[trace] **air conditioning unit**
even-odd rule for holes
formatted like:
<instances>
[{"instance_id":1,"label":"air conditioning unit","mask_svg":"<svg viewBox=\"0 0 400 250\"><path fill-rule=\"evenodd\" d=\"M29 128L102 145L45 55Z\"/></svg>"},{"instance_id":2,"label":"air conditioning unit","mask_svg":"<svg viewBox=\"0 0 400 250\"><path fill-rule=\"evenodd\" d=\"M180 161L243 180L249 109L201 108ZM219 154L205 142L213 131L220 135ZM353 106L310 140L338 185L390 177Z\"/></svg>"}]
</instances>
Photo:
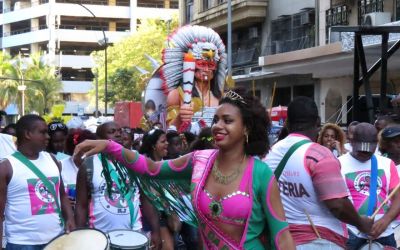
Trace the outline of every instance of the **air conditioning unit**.
<instances>
[{"instance_id":1,"label":"air conditioning unit","mask_svg":"<svg viewBox=\"0 0 400 250\"><path fill-rule=\"evenodd\" d=\"M363 21L362 25L373 26L377 26L392 22L391 21L391 13L387 12L373 12L371 13L365 14L363 17Z\"/></svg>"},{"instance_id":2,"label":"air conditioning unit","mask_svg":"<svg viewBox=\"0 0 400 250\"><path fill-rule=\"evenodd\" d=\"M249 29L249 37L250 39L257 38L259 37L257 36L259 36L257 27L252 27L250 28Z\"/></svg>"}]
</instances>

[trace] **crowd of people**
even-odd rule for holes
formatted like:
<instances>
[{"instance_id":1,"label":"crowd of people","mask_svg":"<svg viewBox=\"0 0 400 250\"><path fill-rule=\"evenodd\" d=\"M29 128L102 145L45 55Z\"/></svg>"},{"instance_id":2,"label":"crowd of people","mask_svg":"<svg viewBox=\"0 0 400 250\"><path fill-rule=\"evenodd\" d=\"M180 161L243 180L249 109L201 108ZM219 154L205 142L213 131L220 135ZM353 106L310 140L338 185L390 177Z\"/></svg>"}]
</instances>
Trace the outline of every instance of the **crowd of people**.
<instances>
[{"instance_id":1,"label":"crowd of people","mask_svg":"<svg viewBox=\"0 0 400 250\"><path fill-rule=\"evenodd\" d=\"M114 230L130 230L142 233L148 237L150 249L358 249L369 244L397 248L394 230L400 223L400 194L396 192L399 186L400 146L400 127L388 116L378 117L375 124L353 121L345 131L337 125L328 123L321 127L316 103L308 97L297 97L289 105L285 128L277 141L270 143L268 135L270 120L259 100L240 89L228 91L221 97L211 127L204 127L198 135L159 128L157 122L145 129L122 127L115 122L106 122L98 126L95 134L83 128L69 128L61 122L46 123L40 116L31 114L23 116L14 124L10 124L0 132L0 213L3 222L0 228L4 248L12 250L31 250L42 249L56 236L81 228L92 228L107 233Z\"/></svg>"}]
</instances>

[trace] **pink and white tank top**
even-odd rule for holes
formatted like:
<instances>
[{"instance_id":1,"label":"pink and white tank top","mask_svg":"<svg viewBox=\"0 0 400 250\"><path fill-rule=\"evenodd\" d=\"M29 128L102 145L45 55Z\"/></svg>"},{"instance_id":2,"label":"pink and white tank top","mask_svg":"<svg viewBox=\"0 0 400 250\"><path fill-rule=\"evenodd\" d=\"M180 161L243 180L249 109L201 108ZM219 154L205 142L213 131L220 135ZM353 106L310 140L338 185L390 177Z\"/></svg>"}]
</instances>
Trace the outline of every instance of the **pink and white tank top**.
<instances>
[{"instance_id":1,"label":"pink and white tank top","mask_svg":"<svg viewBox=\"0 0 400 250\"><path fill-rule=\"evenodd\" d=\"M313 143L308 143L298 148L290 157L278 181L279 186L287 220L290 225L311 225L305 212L309 214L315 225L326 228L341 236L346 237L347 233L346 226L333 216L321 199L321 195L318 195L313 185L322 185L312 181L317 181L311 175L311 171L307 165L307 157L314 157L309 154L309 149L314 146L322 147ZM264 160L271 168L274 171L290 147L298 141L306 139L304 136L291 134L288 137L274 145ZM344 183L340 175L340 170L337 171L342 185ZM339 164L330 151L329 156ZM326 185L330 185L328 181Z\"/></svg>"},{"instance_id":2,"label":"pink and white tank top","mask_svg":"<svg viewBox=\"0 0 400 250\"><path fill-rule=\"evenodd\" d=\"M89 225L104 232L119 229L125 229L140 230L142 226L140 208L139 190L136 184L132 185L131 190L132 194L131 199L134 206L136 216L136 220L133 226L131 228L129 207L127 202L120 193L115 183L113 183L112 192L111 196L108 195L107 187L105 179L102 175L102 164L97 154L93 159L93 191L89 209Z\"/></svg>"},{"instance_id":3,"label":"pink and white tank top","mask_svg":"<svg viewBox=\"0 0 400 250\"><path fill-rule=\"evenodd\" d=\"M59 214L56 211L56 207L55 199L59 200L59 196L55 197L50 193L39 178L26 166L17 159L10 155L6 158L10 161L13 173L7 191L7 200L5 210L6 237L8 242L15 244L30 245L34 242L36 244L45 244L63 231L60 222ZM57 196L59 195L60 181L60 176L59 169L49 153L45 152L41 152L37 160L30 160L48 179L54 185Z\"/></svg>"}]
</instances>

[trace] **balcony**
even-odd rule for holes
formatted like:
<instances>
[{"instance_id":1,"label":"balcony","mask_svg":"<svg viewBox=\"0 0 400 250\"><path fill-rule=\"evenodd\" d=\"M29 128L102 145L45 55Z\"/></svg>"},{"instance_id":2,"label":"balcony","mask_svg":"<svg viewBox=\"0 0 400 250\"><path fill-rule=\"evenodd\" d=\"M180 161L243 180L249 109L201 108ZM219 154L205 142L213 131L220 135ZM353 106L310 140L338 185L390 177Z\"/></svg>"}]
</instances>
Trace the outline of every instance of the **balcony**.
<instances>
[{"instance_id":1,"label":"balcony","mask_svg":"<svg viewBox=\"0 0 400 250\"><path fill-rule=\"evenodd\" d=\"M9 32L4 32L3 35L5 37L21 34L25 33L32 32L39 30L47 29L47 25L39 25L41 26L34 27L30 27L19 29L13 30Z\"/></svg>"},{"instance_id":2,"label":"balcony","mask_svg":"<svg viewBox=\"0 0 400 250\"><path fill-rule=\"evenodd\" d=\"M301 10L301 12L290 15L284 15L279 17L271 22L271 41L265 49L265 54L269 55L282 53L309 48L315 46L315 12L313 8L306 8Z\"/></svg>"},{"instance_id":3,"label":"balcony","mask_svg":"<svg viewBox=\"0 0 400 250\"><path fill-rule=\"evenodd\" d=\"M261 22L266 18L267 12L268 0L232 0L232 22L236 28L245 27L257 23ZM203 11L194 14L191 24L201 25L209 27L214 29L218 32L222 32L226 30L227 20L227 3L225 0L217 1L217 4L213 6L210 4L205 5L205 2L214 2L212 1L202 1L203 5L200 9Z\"/></svg>"},{"instance_id":4,"label":"balcony","mask_svg":"<svg viewBox=\"0 0 400 250\"><path fill-rule=\"evenodd\" d=\"M78 0L56 0L56 3L67 3L74 4L93 5L106 5L104 6L110 5L108 0L84 0L86 1ZM116 6L129 6L130 3L129 0L117 0L115 3Z\"/></svg>"},{"instance_id":5,"label":"balcony","mask_svg":"<svg viewBox=\"0 0 400 250\"><path fill-rule=\"evenodd\" d=\"M76 79L74 81L63 80L62 83L62 90L59 92L64 93L68 93L85 94L87 93L93 88L92 83L91 81Z\"/></svg>"},{"instance_id":6,"label":"balcony","mask_svg":"<svg viewBox=\"0 0 400 250\"><path fill-rule=\"evenodd\" d=\"M155 1L143 0L139 0L137 3L137 7L152 8L165 8L167 7L165 1L159 1L161 0ZM169 8L174 9L178 9L179 7L179 2L177 1L170 1L169 6Z\"/></svg>"},{"instance_id":7,"label":"balcony","mask_svg":"<svg viewBox=\"0 0 400 250\"><path fill-rule=\"evenodd\" d=\"M48 3L48 0L32 0L34 1L26 2L21 2L23 1L17 2L10 7L9 8L5 8L2 10L4 13L11 12L23 9L30 8L34 6L40 5L43 4Z\"/></svg>"}]
</instances>

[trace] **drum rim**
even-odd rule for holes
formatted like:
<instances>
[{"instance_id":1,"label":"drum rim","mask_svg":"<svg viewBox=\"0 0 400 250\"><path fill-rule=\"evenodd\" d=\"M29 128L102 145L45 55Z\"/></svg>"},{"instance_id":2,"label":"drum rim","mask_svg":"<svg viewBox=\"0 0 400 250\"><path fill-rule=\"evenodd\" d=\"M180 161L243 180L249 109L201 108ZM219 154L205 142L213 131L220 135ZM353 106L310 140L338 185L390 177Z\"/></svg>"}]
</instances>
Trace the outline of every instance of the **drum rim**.
<instances>
[{"instance_id":1,"label":"drum rim","mask_svg":"<svg viewBox=\"0 0 400 250\"><path fill-rule=\"evenodd\" d=\"M111 247L120 247L118 248L125 247L132 247L132 246L122 245L116 245L111 242L111 239L109 235L112 232L121 232L125 231L129 232L133 232L144 236L147 240L146 242L140 245L133 246L134 247L138 247L139 248L148 245L150 240L145 234L139 231L132 230L126 229L113 229L115 230L108 231L107 234L109 241L110 248ZM128 249L133 249L131 248L125 248Z\"/></svg>"},{"instance_id":2,"label":"drum rim","mask_svg":"<svg viewBox=\"0 0 400 250\"><path fill-rule=\"evenodd\" d=\"M98 229L92 228L80 228L72 230L71 229L70 233L77 231L81 231L85 230L96 231L100 232L106 239L106 243L107 243L104 250L107 250L110 244L108 236L105 233ZM44 249L45 250L50 244L51 243L64 235L66 235L65 230L63 233L55 237L50 241L47 243Z\"/></svg>"},{"instance_id":3,"label":"drum rim","mask_svg":"<svg viewBox=\"0 0 400 250\"><path fill-rule=\"evenodd\" d=\"M389 249L398 249L390 246L388 246L384 245L379 242L375 241L372 241L372 244L376 245L382 249L388 248ZM358 249L361 249L365 247L368 247L369 243L368 242L364 244Z\"/></svg>"}]
</instances>

